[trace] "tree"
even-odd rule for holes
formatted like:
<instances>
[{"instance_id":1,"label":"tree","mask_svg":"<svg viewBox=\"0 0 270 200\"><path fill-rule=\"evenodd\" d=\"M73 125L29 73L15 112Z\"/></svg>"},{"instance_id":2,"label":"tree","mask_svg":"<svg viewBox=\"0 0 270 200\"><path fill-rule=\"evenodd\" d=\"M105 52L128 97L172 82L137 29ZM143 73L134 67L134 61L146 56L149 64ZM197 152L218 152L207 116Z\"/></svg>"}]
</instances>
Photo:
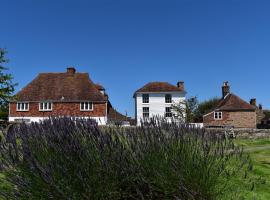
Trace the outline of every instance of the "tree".
<instances>
[{"instance_id":1,"label":"tree","mask_svg":"<svg viewBox=\"0 0 270 200\"><path fill-rule=\"evenodd\" d=\"M264 114L266 118L270 118L270 110L264 110Z\"/></svg>"},{"instance_id":2,"label":"tree","mask_svg":"<svg viewBox=\"0 0 270 200\"><path fill-rule=\"evenodd\" d=\"M195 117L195 121L198 122L202 122L203 120L203 115L207 114L208 113L214 109L217 105L220 99L216 97L212 98L208 100L204 101L200 103L199 104L197 108L194 113Z\"/></svg>"},{"instance_id":3,"label":"tree","mask_svg":"<svg viewBox=\"0 0 270 200\"><path fill-rule=\"evenodd\" d=\"M190 123L194 122L195 112L198 106L198 101L197 97L191 97L184 101L181 101L177 103L172 105L172 108L174 115L175 118L182 120L188 123Z\"/></svg>"},{"instance_id":4,"label":"tree","mask_svg":"<svg viewBox=\"0 0 270 200\"><path fill-rule=\"evenodd\" d=\"M7 52L5 49L1 48L0 49L0 118L6 118L8 114L8 102L14 97L12 96L15 90L16 83L13 83L13 77L11 74L4 72L9 69L6 67L5 66L9 61L5 56Z\"/></svg>"},{"instance_id":5,"label":"tree","mask_svg":"<svg viewBox=\"0 0 270 200\"><path fill-rule=\"evenodd\" d=\"M195 123L202 122L203 120L203 116L213 110L217 105L219 101L219 98L216 97L199 103L197 97L191 97L184 101L181 101L177 103L172 105L172 109L174 112L174 117L177 119L181 119L186 122L189 123Z\"/></svg>"}]
</instances>

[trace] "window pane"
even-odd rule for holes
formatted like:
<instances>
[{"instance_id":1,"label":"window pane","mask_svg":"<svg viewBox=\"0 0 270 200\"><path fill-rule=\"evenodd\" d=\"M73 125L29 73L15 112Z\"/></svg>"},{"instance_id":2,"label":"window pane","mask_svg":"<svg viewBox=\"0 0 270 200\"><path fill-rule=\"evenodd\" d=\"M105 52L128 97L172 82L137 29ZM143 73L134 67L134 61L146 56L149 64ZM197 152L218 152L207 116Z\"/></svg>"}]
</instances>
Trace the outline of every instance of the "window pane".
<instances>
[{"instance_id":1,"label":"window pane","mask_svg":"<svg viewBox=\"0 0 270 200\"><path fill-rule=\"evenodd\" d=\"M166 107L165 110L165 117L172 117L171 107Z\"/></svg>"},{"instance_id":2,"label":"window pane","mask_svg":"<svg viewBox=\"0 0 270 200\"><path fill-rule=\"evenodd\" d=\"M165 103L171 103L172 101L172 99L171 94L166 94L165 97Z\"/></svg>"},{"instance_id":3,"label":"window pane","mask_svg":"<svg viewBox=\"0 0 270 200\"><path fill-rule=\"evenodd\" d=\"M85 109L84 108L84 103L83 102L79 105L81 106L81 110Z\"/></svg>"},{"instance_id":4,"label":"window pane","mask_svg":"<svg viewBox=\"0 0 270 200\"><path fill-rule=\"evenodd\" d=\"M40 103L40 110L43 110L43 103Z\"/></svg>"},{"instance_id":5,"label":"window pane","mask_svg":"<svg viewBox=\"0 0 270 200\"><path fill-rule=\"evenodd\" d=\"M143 107L143 118L149 118L149 107Z\"/></svg>"},{"instance_id":6,"label":"window pane","mask_svg":"<svg viewBox=\"0 0 270 200\"><path fill-rule=\"evenodd\" d=\"M51 110L51 103L49 101L48 105L48 109Z\"/></svg>"},{"instance_id":7,"label":"window pane","mask_svg":"<svg viewBox=\"0 0 270 200\"><path fill-rule=\"evenodd\" d=\"M143 103L149 103L149 94L143 94L142 98L143 96Z\"/></svg>"},{"instance_id":8,"label":"window pane","mask_svg":"<svg viewBox=\"0 0 270 200\"><path fill-rule=\"evenodd\" d=\"M91 101L89 104L89 109L91 109L92 111L93 107L93 103Z\"/></svg>"},{"instance_id":9,"label":"window pane","mask_svg":"<svg viewBox=\"0 0 270 200\"><path fill-rule=\"evenodd\" d=\"M143 118L149 118L149 113L143 113Z\"/></svg>"},{"instance_id":10,"label":"window pane","mask_svg":"<svg viewBox=\"0 0 270 200\"><path fill-rule=\"evenodd\" d=\"M17 103L17 110L20 110L20 103Z\"/></svg>"},{"instance_id":11,"label":"window pane","mask_svg":"<svg viewBox=\"0 0 270 200\"><path fill-rule=\"evenodd\" d=\"M25 110L28 110L28 103L25 103Z\"/></svg>"},{"instance_id":12,"label":"window pane","mask_svg":"<svg viewBox=\"0 0 270 200\"><path fill-rule=\"evenodd\" d=\"M86 101L85 106L85 110L88 110L88 103Z\"/></svg>"},{"instance_id":13,"label":"window pane","mask_svg":"<svg viewBox=\"0 0 270 200\"><path fill-rule=\"evenodd\" d=\"M24 103L21 103L21 110L24 110Z\"/></svg>"},{"instance_id":14,"label":"window pane","mask_svg":"<svg viewBox=\"0 0 270 200\"><path fill-rule=\"evenodd\" d=\"M149 112L149 107L143 107L143 112Z\"/></svg>"}]
</instances>

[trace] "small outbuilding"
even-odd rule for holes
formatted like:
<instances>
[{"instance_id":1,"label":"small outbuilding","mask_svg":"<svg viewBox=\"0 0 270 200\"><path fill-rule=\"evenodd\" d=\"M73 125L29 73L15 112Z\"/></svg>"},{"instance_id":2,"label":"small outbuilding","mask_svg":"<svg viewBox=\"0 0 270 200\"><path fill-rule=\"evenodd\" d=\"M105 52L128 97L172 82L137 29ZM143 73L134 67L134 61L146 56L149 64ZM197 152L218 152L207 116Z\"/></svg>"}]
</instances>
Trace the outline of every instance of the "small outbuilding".
<instances>
[{"instance_id":1,"label":"small outbuilding","mask_svg":"<svg viewBox=\"0 0 270 200\"><path fill-rule=\"evenodd\" d=\"M238 96L230 92L230 87L228 82L224 82L222 88L222 97L218 103L218 104L215 109L208 113L203 116L203 122L205 127L228 127L226 126L237 128L256 128L257 124L257 116L256 112L257 108L255 104L253 103L248 103L242 99Z\"/></svg>"}]
</instances>

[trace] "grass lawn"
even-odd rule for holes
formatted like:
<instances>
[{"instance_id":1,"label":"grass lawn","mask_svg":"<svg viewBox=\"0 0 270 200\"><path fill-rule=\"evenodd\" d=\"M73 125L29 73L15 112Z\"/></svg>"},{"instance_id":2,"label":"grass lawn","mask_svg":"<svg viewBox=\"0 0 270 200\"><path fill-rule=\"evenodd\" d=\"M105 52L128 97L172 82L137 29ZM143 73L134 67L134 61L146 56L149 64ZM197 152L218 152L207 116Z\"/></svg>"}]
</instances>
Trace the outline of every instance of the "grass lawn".
<instances>
[{"instance_id":1,"label":"grass lawn","mask_svg":"<svg viewBox=\"0 0 270 200\"><path fill-rule=\"evenodd\" d=\"M244 149L244 151L249 153L251 157L253 164L253 170L249 176L250 180L254 180L256 183L254 188L253 191L243 191L242 190L244 199L265 200L269 200L270 198L270 139L237 139L236 142L238 145L242 145ZM241 187L241 183L239 183L239 187Z\"/></svg>"}]
</instances>

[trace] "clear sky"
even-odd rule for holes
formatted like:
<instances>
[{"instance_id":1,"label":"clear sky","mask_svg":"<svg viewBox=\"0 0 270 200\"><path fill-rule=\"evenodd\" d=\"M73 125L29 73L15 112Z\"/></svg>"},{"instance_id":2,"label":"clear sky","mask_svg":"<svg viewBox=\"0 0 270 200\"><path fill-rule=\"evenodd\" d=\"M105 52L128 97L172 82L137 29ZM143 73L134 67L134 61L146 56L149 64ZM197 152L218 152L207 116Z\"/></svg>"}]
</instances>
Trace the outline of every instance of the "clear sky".
<instances>
[{"instance_id":1,"label":"clear sky","mask_svg":"<svg viewBox=\"0 0 270 200\"><path fill-rule=\"evenodd\" d=\"M270 11L270 1L256 0L165 0L161 1L157 0L62 0L0 0L1 25L0 30L0 47L7 48L10 61L8 66L15 79L19 84L17 90L21 89L40 72L58 72L65 71L67 66L74 66L79 72L89 72L91 79L95 82L101 83L106 88L112 103L122 114L127 110L129 115L134 116L134 101L132 97L135 90L151 81L165 81L175 84L179 80L184 80L189 97L197 95L200 101L216 96L220 96L222 82L226 80L230 82L232 92L247 100L256 97L258 103L262 103L264 107L270 108Z\"/></svg>"}]
</instances>

